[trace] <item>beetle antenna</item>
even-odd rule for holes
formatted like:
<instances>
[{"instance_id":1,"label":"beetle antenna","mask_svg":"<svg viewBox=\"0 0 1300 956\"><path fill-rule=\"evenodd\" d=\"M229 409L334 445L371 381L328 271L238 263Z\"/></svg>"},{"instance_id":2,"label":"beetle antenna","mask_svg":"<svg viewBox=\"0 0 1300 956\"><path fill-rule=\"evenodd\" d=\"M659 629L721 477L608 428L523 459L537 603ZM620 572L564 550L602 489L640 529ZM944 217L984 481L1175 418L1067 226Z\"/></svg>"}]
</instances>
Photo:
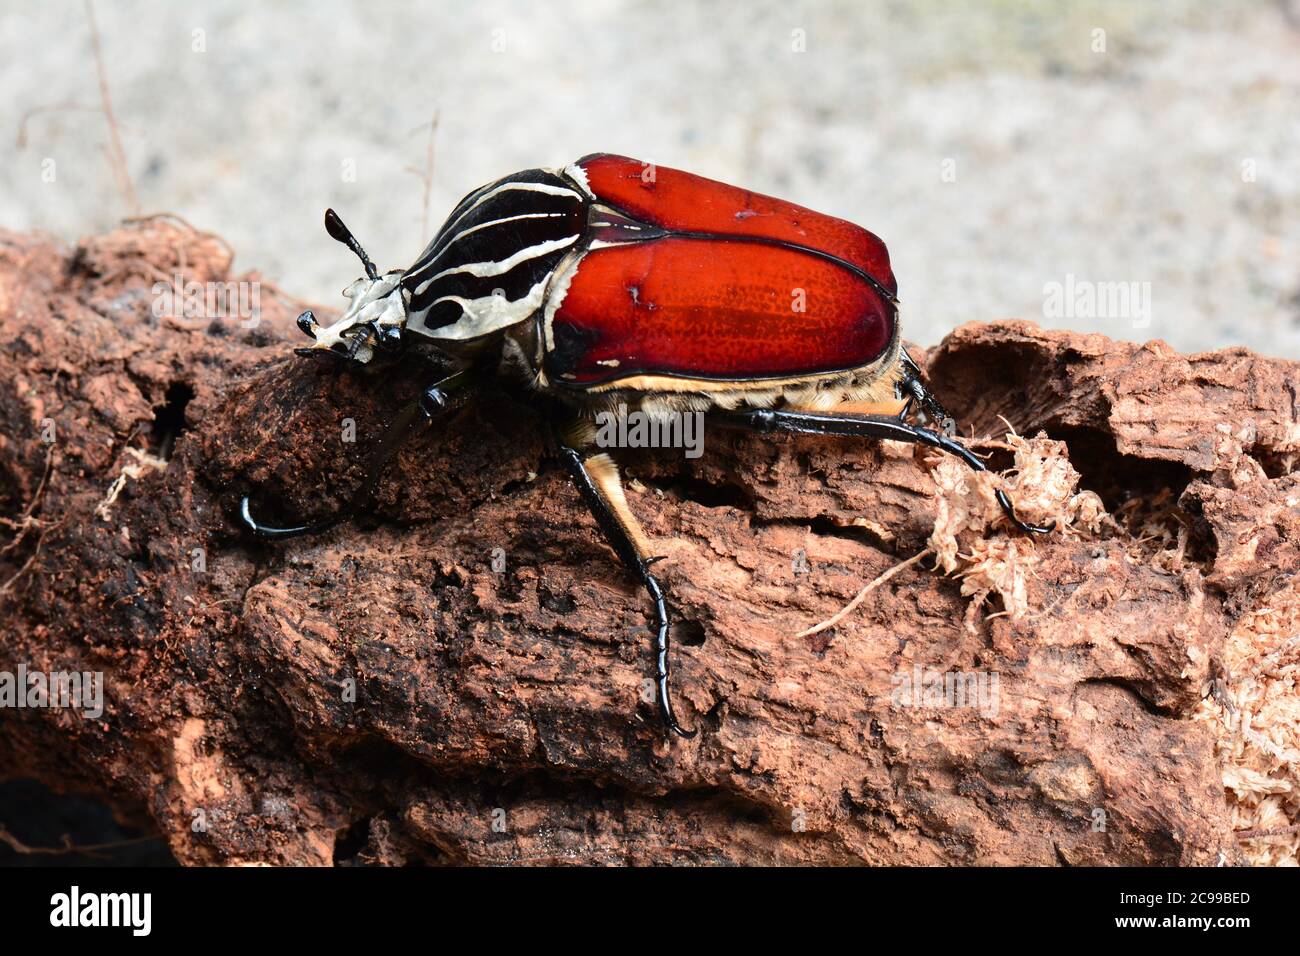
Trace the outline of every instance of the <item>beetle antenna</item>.
<instances>
[{"instance_id":1,"label":"beetle antenna","mask_svg":"<svg viewBox=\"0 0 1300 956\"><path fill-rule=\"evenodd\" d=\"M334 239L346 245L358 256L362 263L369 279L374 280L378 278L378 271L374 264L351 231L332 208L328 208L325 213L324 221L327 232Z\"/></svg>"}]
</instances>

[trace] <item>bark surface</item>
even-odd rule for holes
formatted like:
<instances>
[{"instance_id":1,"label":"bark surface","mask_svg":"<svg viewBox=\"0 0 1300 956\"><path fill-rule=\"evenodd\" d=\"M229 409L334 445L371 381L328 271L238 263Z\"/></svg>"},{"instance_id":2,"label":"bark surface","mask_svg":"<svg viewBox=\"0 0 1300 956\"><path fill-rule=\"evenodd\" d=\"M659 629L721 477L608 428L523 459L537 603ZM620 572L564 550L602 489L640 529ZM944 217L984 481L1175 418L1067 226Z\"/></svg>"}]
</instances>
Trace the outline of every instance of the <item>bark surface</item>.
<instances>
[{"instance_id":1,"label":"bark surface","mask_svg":"<svg viewBox=\"0 0 1300 956\"><path fill-rule=\"evenodd\" d=\"M343 372L291 353L299 304L261 284L261 318L158 316L156 283L230 281L231 252L216 238L154 219L67 248L39 236L0 234L0 671L100 671L106 676L102 720L73 709L0 708L0 771L103 796L125 816L154 821L182 863L533 863L1208 864L1240 860L1212 724L1193 715L1222 678L1219 655L1234 626L1294 586L1300 559L1300 365L1235 349L1198 355L1010 322L964 325L924 358L931 384L970 436L1044 432L1067 443L1071 462L1116 519L1099 535L1038 538L1025 615L1000 615L996 597L980 606L926 560L895 575L837 627L805 639L795 634L841 609L866 582L925 547L935 521L934 458L901 444L706 433L705 456L692 462L673 450L624 454L631 506L668 555L656 568L676 609L673 687L692 741L667 740L643 691L652 670L648 601L617 563L545 443L542 412L508 393L493 393L407 443L381 482L372 516L319 537L270 546L250 541L235 524L238 497L251 490L268 520L321 513L346 501L386 423L431 377L416 359L379 374ZM983 706L926 698L899 705L899 686L937 674L983 679Z\"/></svg>"}]
</instances>

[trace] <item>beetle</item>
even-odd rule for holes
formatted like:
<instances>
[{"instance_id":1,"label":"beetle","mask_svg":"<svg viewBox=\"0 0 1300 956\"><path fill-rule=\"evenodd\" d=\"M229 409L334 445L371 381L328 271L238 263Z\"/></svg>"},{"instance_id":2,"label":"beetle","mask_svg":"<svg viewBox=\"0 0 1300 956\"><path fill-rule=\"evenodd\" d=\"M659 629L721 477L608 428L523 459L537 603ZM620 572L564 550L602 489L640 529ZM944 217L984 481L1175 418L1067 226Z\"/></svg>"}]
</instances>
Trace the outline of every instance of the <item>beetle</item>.
<instances>
[{"instance_id":1,"label":"beetle","mask_svg":"<svg viewBox=\"0 0 1300 956\"><path fill-rule=\"evenodd\" d=\"M296 321L314 344L296 351L362 365L413 347L430 351L451 369L394 419L376 451L366 479L343 510L308 523L278 528L255 520L248 495L240 503L241 521L256 535L269 540L322 531L364 509L388 459L416 423L431 421L459 406L473 384L494 376L512 376L549 407L558 454L614 552L649 595L653 605L655 674L659 712L667 728L682 737L694 736L676 718L669 687L669 604L651 566L659 557L629 507L614 460L595 446L593 421L599 412L622 406L655 417L700 410L721 426L756 431L884 438L923 444L959 457L977 472L986 465L956 439L953 420L922 382L920 370L901 343L896 281L883 240L855 224L689 173L610 154L593 154L564 167L530 169L496 180L466 195L411 267L381 274L333 209L325 212L326 231L357 254L367 274L343 291L350 303L339 321L323 327L309 310ZM1005 492L996 496L1010 523L1026 533L1052 530L1020 521Z\"/></svg>"}]
</instances>

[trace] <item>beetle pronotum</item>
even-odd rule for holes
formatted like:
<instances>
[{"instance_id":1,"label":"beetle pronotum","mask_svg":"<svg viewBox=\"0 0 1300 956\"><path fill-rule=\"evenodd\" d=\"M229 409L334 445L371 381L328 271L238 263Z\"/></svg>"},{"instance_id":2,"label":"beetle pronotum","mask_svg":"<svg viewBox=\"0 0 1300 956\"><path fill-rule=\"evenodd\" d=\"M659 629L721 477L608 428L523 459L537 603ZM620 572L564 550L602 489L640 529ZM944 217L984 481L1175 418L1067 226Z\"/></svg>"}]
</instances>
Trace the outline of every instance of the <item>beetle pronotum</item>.
<instances>
[{"instance_id":1,"label":"beetle pronotum","mask_svg":"<svg viewBox=\"0 0 1300 956\"><path fill-rule=\"evenodd\" d=\"M646 589L654 604L656 676L660 714L673 733L692 737L675 716L668 684L670 615L665 595L650 566L658 558L627 503L615 461L594 446L596 413L621 406L651 415L704 410L718 425L755 431L886 438L928 445L959 457L975 470L986 470L982 461L952 437L953 421L926 388L901 342L895 280L881 239L852 223L694 175L613 155L596 154L561 169L530 169L490 183L465 196L411 268L381 274L332 209L325 213L326 230L360 257L367 275L344 290L350 304L340 321L322 328L308 310L297 323L315 342L300 353L333 355L361 364L416 344L428 347L454 366L391 424L351 505L328 517L293 527L270 527L254 519L247 496L241 502L241 520L260 537L281 538L324 530L365 507L387 460L415 423L444 415L472 384L494 375L515 375L563 416L551 418L561 458L615 553ZM1004 491L997 498L1010 521L1024 531L1048 531L1020 521ZM908 419L913 410L940 430L924 428ZM795 290L805 291L802 312L790 307Z\"/></svg>"}]
</instances>

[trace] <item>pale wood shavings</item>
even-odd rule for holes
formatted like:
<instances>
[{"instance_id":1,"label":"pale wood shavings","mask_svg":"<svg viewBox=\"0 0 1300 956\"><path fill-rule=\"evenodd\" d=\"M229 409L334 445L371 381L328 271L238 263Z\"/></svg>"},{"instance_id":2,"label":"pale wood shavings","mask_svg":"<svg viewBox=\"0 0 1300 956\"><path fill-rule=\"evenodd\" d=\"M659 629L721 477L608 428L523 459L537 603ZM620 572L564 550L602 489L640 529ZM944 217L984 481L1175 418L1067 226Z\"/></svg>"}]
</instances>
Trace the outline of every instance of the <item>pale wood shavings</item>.
<instances>
[{"instance_id":1,"label":"pale wood shavings","mask_svg":"<svg viewBox=\"0 0 1300 956\"><path fill-rule=\"evenodd\" d=\"M1070 463L1065 443L1049 439L1042 433L1030 440L1008 432L1005 446L1015 453L1014 465L1006 475L971 471L964 463L948 457L936 461L932 474L937 487L935 525L928 542L943 570L961 578L963 595L974 596L976 606L992 594L1000 596L1006 615L1019 620L1030 608L1028 583L1039 560L1034 540L1015 532L1008 536L993 534L994 529L1009 527L995 496L996 489L1006 490L1022 519L1035 523L1055 523L1052 534L1090 536L1097 535L1108 516L1099 496L1090 491L1078 491L1080 476Z\"/></svg>"},{"instance_id":2,"label":"pale wood shavings","mask_svg":"<svg viewBox=\"0 0 1300 956\"><path fill-rule=\"evenodd\" d=\"M1208 725L1216 736L1216 750L1223 767L1223 783L1232 821L1247 861L1258 866L1300 866L1300 737L1300 695L1296 694L1300 675L1300 585L1294 585L1265 601L1265 606L1244 616L1227 640L1221 657L1226 674L1200 704L1194 718Z\"/></svg>"}]
</instances>

